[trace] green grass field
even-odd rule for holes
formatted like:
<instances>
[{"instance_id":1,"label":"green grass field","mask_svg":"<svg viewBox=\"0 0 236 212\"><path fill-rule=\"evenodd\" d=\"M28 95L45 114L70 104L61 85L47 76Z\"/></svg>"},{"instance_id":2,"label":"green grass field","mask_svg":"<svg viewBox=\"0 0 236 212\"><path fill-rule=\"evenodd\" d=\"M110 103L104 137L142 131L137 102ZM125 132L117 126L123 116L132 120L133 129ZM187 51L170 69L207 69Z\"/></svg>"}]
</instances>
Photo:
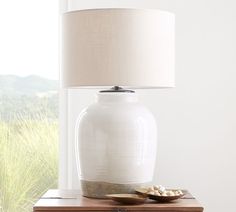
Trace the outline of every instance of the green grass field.
<instances>
[{"instance_id":1,"label":"green grass field","mask_svg":"<svg viewBox=\"0 0 236 212\"><path fill-rule=\"evenodd\" d=\"M32 206L39 196L43 194L48 188L54 188L57 186L58 166L58 121L46 118L28 119L20 118L10 121L0 121L0 212L28 212L32 211Z\"/></svg>"}]
</instances>

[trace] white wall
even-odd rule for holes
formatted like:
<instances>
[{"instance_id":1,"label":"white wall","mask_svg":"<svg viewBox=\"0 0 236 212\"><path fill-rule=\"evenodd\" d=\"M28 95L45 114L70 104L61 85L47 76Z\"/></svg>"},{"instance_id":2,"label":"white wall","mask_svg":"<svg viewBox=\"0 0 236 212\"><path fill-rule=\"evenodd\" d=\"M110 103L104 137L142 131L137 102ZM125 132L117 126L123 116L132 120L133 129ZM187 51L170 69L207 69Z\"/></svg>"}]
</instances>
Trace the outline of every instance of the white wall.
<instances>
[{"instance_id":1,"label":"white wall","mask_svg":"<svg viewBox=\"0 0 236 212\"><path fill-rule=\"evenodd\" d=\"M232 0L148 0L139 1L129 0L124 1L104 0L78 0L69 2L69 8L76 9L99 7L142 7L168 10L176 14L176 88L164 90L150 90L138 91L142 100L156 116L159 127L157 166L154 182L170 187L188 188L200 201L205 208L205 212L236 212L236 207L234 200L236 193L236 1ZM83 107L93 101L95 91L89 90L82 90L78 92L70 91L69 97L71 104L69 105L70 117L69 134L74 134L73 129L75 117ZM77 180L75 175L70 183L73 188L77 186Z\"/></svg>"}]
</instances>

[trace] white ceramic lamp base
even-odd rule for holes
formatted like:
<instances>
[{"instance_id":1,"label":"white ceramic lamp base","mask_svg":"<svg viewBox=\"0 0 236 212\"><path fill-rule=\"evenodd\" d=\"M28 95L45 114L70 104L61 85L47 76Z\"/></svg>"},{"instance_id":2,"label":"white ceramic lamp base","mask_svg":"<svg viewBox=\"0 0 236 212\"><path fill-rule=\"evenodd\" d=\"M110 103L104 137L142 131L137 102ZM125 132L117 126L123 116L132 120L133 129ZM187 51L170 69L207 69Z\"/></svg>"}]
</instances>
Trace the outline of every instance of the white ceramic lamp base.
<instances>
[{"instance_id":1,"label":"white ceramic lamp base","mask_svg":"<svg viewBox=\"0 0 236 212\"><path fill-rule=\"evenodd\" d=\"M113 92L111 93L99 93L97 96L97 101L82 111L78 119L78 135L76 147L77 147L77 161L81 182L82 192L84 196L100 198L103 198L105 194L118 193L132 193L136 187L152 181L154 170L156 155L156 150L157 136L155 119L151 113L141 104L138 101L136 93L125 93Z\"/></svg>"}]
</instances>

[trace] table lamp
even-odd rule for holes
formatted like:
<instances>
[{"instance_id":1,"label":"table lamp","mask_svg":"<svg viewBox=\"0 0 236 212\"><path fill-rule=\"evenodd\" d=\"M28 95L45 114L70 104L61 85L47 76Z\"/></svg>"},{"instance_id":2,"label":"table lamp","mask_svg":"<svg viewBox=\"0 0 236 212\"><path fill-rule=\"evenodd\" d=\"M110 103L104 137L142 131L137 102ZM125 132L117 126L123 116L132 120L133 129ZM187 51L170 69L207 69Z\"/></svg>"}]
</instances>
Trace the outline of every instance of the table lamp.
<instances>
[{"instance_id":1,"label":"table lamp","mask_svg":"<svg viewBox=\"0 0 236 212\"><path fill-rule=\"evenodd\" d=\"M152 181L155 165L157 137L157 132L155 119L149 110L138 101L138 97L134 90L138 88L163 88L174 87L174 15L168 12L158 10L144 9L108 8L110 9L94 9L74 11L63 14L62 21L62 65L61 80L63 88L100 88L95 102L83 110L78 117L76 132L76 158L83 196L102 198L107 194L118 193L132 193L134 189Z\"/></svg>"}]
</instances>

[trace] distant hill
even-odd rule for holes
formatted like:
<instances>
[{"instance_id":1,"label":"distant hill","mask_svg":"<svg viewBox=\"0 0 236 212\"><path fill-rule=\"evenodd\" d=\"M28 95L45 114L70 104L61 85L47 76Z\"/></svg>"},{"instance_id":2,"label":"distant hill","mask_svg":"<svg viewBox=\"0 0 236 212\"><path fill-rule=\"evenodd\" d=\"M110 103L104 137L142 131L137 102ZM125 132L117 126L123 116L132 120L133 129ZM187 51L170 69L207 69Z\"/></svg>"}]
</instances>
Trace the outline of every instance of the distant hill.
<instances>
[{"instance_id":1,"label":"distant hill","mask_svg":"<svg viewBox=\"0 0 236 212\"><path fill-rule=\"evenodd\" d=\"M57 80L52 80L33 75L25 77L23 77L12 75L0 75L0 120L7 121L11 121L19 118L20 117L26 119L30 118L32 119L36 119L39 117L46 117L52 119L58 119L58 88L59 84Z\"/></svg>"},{"instance_id":2,"label":"distant hill","mask_svg":"<svg viewBox=\"0 0 236 212\"><path fill-rule=\"evenodd\" d=\"M0 75L0 95L11 96L22 96L20 95L32 96L37 95L41 93L53 92L58 90L58 81L56 80L52 80L40 77L41 76L31 75L24 77L22 77L14 75Z\"/></svg>"}]
</instances>

